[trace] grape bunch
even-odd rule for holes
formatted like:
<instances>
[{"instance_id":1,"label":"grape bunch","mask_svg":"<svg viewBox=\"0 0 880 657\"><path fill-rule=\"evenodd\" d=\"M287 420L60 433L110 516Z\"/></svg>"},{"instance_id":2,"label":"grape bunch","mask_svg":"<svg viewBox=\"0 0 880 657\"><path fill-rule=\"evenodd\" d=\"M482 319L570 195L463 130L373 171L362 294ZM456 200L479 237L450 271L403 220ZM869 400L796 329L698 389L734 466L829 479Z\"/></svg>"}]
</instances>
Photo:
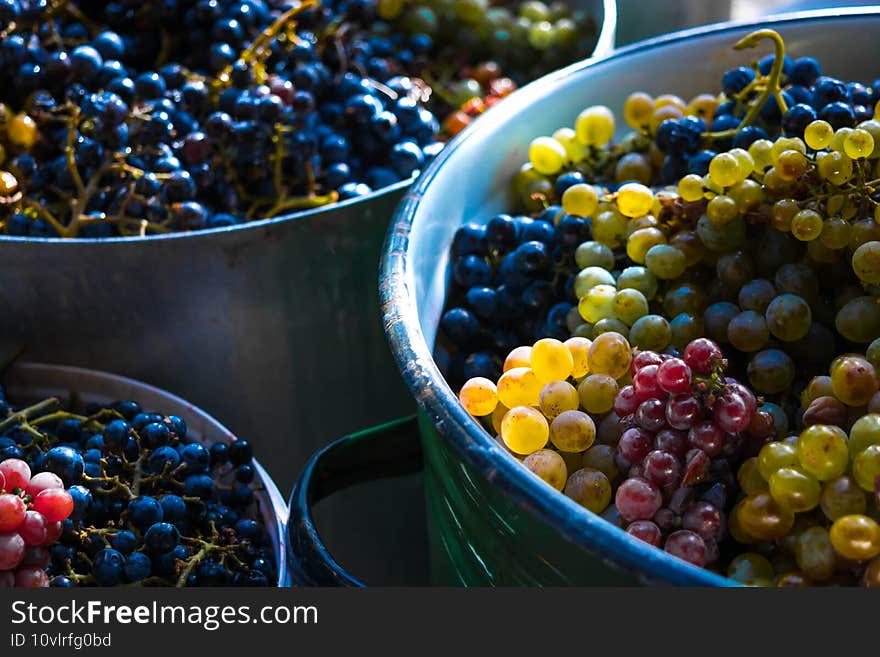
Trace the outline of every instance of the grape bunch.
<instances>
[{"instance_id":1,"label":"grape bunch","mask_svg":"<svg viewBox=\"0 0 880 657\"><path fill-rule=\"evenodd\" d=\"M64 409L55 397L18 410L12 409L4 398L0 404L0 483L8 492L0 496L0 570L5 584L67 587L95 585L184 586L269 586L277 581L274 551L268 529L263 525L252 446L246 441L218 442L206 447L192 435L181 417L143 410L136 401L121 401L107 406L91 405L82 413ZM7 572L19 565L20 576Z\"/></svg>"},{"instance_id":2,"label":"grape bunch","mask_svg":"<svg viewBox=\"0 0 880 657\"><path fill-rule=\"evenodd\" d=\"M74 507L73 497L56 474L49 470L32 475L29 465L21 459L10 458L0 462L0 588L17 587L33 588L50 586L45 569L51 558L50 550L60 537L63 530L62 522L70 516Z\"/></svg>"}]
</instances>

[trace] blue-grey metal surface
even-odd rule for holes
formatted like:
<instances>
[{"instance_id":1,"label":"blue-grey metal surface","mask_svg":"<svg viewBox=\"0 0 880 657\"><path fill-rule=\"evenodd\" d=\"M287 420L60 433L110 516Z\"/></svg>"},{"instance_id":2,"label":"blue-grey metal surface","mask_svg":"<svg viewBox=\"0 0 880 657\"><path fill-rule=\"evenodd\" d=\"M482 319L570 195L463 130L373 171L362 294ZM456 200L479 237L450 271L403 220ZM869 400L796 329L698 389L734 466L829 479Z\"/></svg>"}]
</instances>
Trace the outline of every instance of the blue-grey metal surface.
<instances>
[{"instance_id":1,"label":"blue-grey metal surface","mask_svg":"<svg viewBox=\"0 0 880 657\"><path fill-rule=\"evenodd\" d=\"M10 399L35 400L56 396L64 400L75 392L81 402L106 404L119 400L137 400L144 408L179 415L186 422L189 434L200 441L229 442L236 440L235 436L219 422L199 408L175 395L135 380L104 372L79 368L33 363L18 363L3 374L2 381ZM278 571L277 585L285 587L291 585L291 575L288 567L286 545L286 529L288 510L285 501L274 482L256 458L254 463L261 488L255 491L258 507L273 543ZM251 439L249 435L241 434L243 438Z\"/></svg>"},{"instance_id":2,"label":"blue-grey metal surface","mask_svg":"<svg viewBox=\"0 0 880 657\"><path fill-rule=\"evenodd\" d=\"M837 10L779 16L755 23L736 23L690 30L633 45L610 56L578 64L536 81L493 111L493 120L482 122L463 132L430 166L401 202L387 236L380 273L380 292L386 333L403 377L420 406L444 438L473 469L519 501L524 511L541 519L567 539L624 570L637 570L650 580L690 585L725 585L730 581L681 561L630 536L542 484L511 458L464 410L438 370L432 356L437 324L443 309L448 278L448 249L457 226L468 221L482 222L509 206L509 178L527 158L529 140L569 124L586 105L602 102L619 114L626 96L635 89L653 94L675 93L687 98L703 91L717 89L723 71L761 53L735 51L730 47L741 37L761 25L777 29L786 40L790 55L816 55L827 73L851 79L875 80L880 49L880 7L871 9Z\"/></svg>"}]
</instances>

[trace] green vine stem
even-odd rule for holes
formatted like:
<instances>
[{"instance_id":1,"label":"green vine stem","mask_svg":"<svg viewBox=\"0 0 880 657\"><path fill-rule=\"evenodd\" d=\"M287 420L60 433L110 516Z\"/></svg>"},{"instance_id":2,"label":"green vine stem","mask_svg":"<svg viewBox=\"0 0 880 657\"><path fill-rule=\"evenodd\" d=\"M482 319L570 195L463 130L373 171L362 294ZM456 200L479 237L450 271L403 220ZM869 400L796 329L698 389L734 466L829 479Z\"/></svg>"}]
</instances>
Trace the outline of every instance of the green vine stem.
<instances>
[{"instance_id":1,"label":"green vine stem","mask_svg":"<svg viewBox=\"0 0 880 657\"><path fill-rule=\"evenodd\" d=\"M17 424L28 422L31 419L43 415L56 409L60 406L60 399L56 397L50 397L20 411L11 415L0 423L0 434Z\"/></svg>"}]
</instances>

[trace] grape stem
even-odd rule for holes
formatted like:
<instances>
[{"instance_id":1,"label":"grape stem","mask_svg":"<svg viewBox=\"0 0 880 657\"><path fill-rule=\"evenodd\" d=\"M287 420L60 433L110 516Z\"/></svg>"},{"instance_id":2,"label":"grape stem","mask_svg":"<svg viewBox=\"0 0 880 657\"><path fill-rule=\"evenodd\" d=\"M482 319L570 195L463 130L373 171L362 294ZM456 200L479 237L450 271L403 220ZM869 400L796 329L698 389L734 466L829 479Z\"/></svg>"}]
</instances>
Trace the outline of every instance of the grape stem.
<instances>
[{"instance_id":1,"label":"grape stem","mask_svg":"<svg viewBox=\"0 0 880 657\"><path fill-rule=\"evenodd\" d=\"M51 397L11 415L0 423L0 434L17 424L26 423L31 419L39 416L49 411L53 411L60 406L60 399L56 397Z\"/></svg>"},{"instance_id":2,"label":"grape stem","mask_svg":"<svg viewBox=\"0 0 880 657\"><path fill-rule=\"evenodd\" d=\"M711 139L717 139L733 136L752 123L771 95L775 97L778 106L782 115L787 112L788 108L782 95L780 83L785 54L785 44L779 33L771 29L762 29L753 32L744 37L733 46L736 51L755 47L763 40L768 39L773 41L775 53L772 68L762 91L758 98L749 107L747 114L740 123L738 127L723 131L706 133L702 136Z\"/></svg>"}]
</instances>

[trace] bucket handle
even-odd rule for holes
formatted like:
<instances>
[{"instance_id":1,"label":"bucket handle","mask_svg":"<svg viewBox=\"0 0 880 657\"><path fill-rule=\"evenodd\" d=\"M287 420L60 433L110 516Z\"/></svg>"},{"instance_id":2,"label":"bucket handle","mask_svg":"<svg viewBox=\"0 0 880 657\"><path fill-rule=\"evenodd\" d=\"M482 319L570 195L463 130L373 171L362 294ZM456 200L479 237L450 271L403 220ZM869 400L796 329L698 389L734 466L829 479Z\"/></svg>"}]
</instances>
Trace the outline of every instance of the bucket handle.
<instances>
[{"instance_id":1,"label":"bucket handle","mask_svg":"<svg viewBox=\"0 0 880 657\"><path fill-rule=\"evenodd\" d=\"M416 417L409 416L342 437L314 454L304 468L294 487L291 497L288 526L290 565L295 583L301 586L325 586L364 587L364 583L351 575L334 559L324 544L315 525L311 506L333 493L361 483L383 478L415 473L422 469L422 454Z\"/></svg>"}]
</instances>

